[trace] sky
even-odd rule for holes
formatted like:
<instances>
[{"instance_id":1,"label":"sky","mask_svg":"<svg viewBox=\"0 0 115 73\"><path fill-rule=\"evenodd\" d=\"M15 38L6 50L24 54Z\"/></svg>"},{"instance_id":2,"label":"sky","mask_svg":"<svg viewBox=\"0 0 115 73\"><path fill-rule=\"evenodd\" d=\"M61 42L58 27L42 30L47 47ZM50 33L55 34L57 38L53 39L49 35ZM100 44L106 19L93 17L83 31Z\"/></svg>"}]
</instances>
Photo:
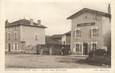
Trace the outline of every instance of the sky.
<instances>
[{"instance_id":1,"label":"sky","mask_svg":"<svg viewBox=\"0 0 115 73\"><path fill-rule=\"evenodd\" d=\"M39 19L40 19L43 26L44 24L47 28L45 29L46 33L46 35L61 34L62 34L69 31L71 28L71 20L67 20L66 18L73 14L74 13L75 13L81 9L84 8L88 8L97 10L105 12L107 12L107 10L108 4L112 1L110 0L0 0L2 13L1 13L4 20L4 22L7 18L9 21L10 22L12 22L16 20L22 19L24 18L30 20L28 19L33 19L35 23Z\"/></svg>"}]
</instances>

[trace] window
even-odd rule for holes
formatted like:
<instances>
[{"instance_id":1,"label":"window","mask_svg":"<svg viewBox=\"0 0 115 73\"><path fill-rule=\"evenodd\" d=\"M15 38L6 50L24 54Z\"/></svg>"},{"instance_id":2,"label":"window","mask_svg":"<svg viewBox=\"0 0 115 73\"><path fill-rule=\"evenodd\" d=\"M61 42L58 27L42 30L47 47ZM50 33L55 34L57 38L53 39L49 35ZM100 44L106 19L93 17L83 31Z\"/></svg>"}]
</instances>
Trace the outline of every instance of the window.
<instances>
[{"instance_id":1,"label":"window","mask_svg":"<svg viewBox=\"0 0 115 73\"><path fill-rule=\"evenodd\" d=\"M5 40L7 40L7 36L8 36L6 31L5 34Z\"/></svg>"},{"instance_id":2,"label":"window","mask_svg":"<svg viewBox=\"0 0 115 73\"><path fill-rule=\"evenodd\" d=\"M18 43L14 43L13 46L13 50L18 50Z\"/></svg>"},{"instance_id":3,"label":"window","mask_svg":"<svg viewBox=\"0 0 115 73\"><path fill-rule=\"evenodd\" d=\"M17 35L15 31L14 34L14 40L17 40Z\"/></svg>"},{"instance_id":4,"label":"window","mask_svg":"<svg viewBox=\"0 0 115 73\"><path fill-rule=\"evenodd\" d=\"M78 43L76 45L76 52L81 52L82 50L82 44Z\"/></svg>"},{"instance_id":5,"label":"window","mask_svg":"<svg viewBox=\"0 0 115 73\"><path fill-rule=\"evenodd\" d=\"M80 29L77 29L76 32L76 37L80 37L81 36L81 32Z\"/></svg>"},{"instance_id":6,"label":"window","mask_svg":"<svg viewBox=\"0 0 115 73\"><path fill-rule=\"evenodd\" d=\"M63 41L63 45L66 45L65 41Z\"/></svg>"},{"instance_id":7,"label":"window","mask_svg":"<svg viewBox=\"0 0 115 73\"><path fill-rule=\"evenodd\" d=\"M95 42L93 42L91 46L92 46L92 50L95 51L97 47L97 43Z\"/></svg>"},{"instance_id":8,"label":"window","mask_svg":"<svg viewBox=\"0 0 115 73\"><path fill-rule=\"evenodd\" d=\"M15 50L15 43L12 44L12 49Z\"/></svg>"},{"instance_id":9,"label":"window","mask_svg":"<svg viewBox=\"0 0 115 73\"><path fill-rule=\"evenodd\" d=\"M39 36L35 35L35 40L38 40L38 37Z\"/></svg>"},{"instance_id":10,"label":"window","mask_svg":"<svg viewBox=\"0 0 115 73\"><path fill-rule=\"evenodd\" d=\"M85 16L85 19L87 19L87 16Z\"/></svg>"},{"instance_id":11,"label":"window","mask_svg":"<svg viewBox=\"0 0 115 73\"><path fill-rule=\"evenodd\" d=\"M10 40L10 33L8 31L7 36L8 40Z\"/></svg>"},{"instance_id":12,"label":"window","mask_svg":"<svg viewBox=\"0 0 115 73\"><path fill-rule=\"evenodd\" d=\"M76 45L76 52L79 52L79 46L81 45L77 44Z\"/></svg>"},{"instance_id":13,"label":"window","mask_svg":"<svg viewBox=\"0 0 115 73\"><path fill-rule=\"evenodd\" d=\"M96 14L93 19L96 20L98 20L98 15Z\"/></svg>"},{"instance_id":14,"label":"window","mask_svg":"<svg viewBox=\"0 0 115 73\"><path fill-rule=\"evenodd\" d=\"M94 28L90 30L90 35L91 37L98 36L98 29L96 28Z\"/></svg>"},{"instance_id":15,"label":"window","mask_svg":"<svg viewBox=\"0 0 115 73\"><path fill-rule=\"evenodd\" d=\"M15 43L15 49L18 50L18 45L19 44Z\"/></svg>"},{"instance_id":16,"label":"window","mask_svg":"<svg viewBox=\"0 0 115 73\"><path fill-rule=\"evenodd\" d=\"M97 29L92 29L92 34L93 36L97 36Z\"/></svg>"},{"instance_id":17,"label":"window","mask_svg":"<svg viewBox=\"0 0 115 73\"><path fill-rule=\"evenodd\" d=\"M12 51L11 50L11 45L12 44L8 43L8 52Z\"/></svg>"}]
</instances>

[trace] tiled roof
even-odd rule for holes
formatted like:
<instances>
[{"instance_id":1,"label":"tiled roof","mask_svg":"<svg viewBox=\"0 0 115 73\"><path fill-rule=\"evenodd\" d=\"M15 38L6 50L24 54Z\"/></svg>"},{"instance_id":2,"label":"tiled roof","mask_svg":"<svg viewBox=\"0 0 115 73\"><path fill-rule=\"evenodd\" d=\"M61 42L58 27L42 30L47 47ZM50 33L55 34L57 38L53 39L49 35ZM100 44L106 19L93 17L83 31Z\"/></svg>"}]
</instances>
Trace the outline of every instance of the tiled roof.
<instances>
[{"instance_id":1,"label":"tiled roof","mask_svg":"<svg viewBox=\"0 0 115 73\"><path fill-rule=\"evenodd\" d=\"M30 20L24 19L20 19L22 20L18 20L11 23L5 25L5 27L20 26L21 25L25 26L38 27L42 28L46 28L46 26L40 24L39 26L37 23L33 22L33 25L29 24L31 23Z\"/></svg>"},{"instance_id":2,"label":"tiled roof","mask_svg":"<svg viewBox=\"0 0 115 73\"><path fill-rule=\"evenodd\" d=\"M52 45L50 44L55 45L61 45L61 42L55 39L50 36L46 36L46 44L48 45Z\"/></svg>"},{"instance_id":3,"label":"tiled roof","mask_svg":"<svg viewBox=\"0 0 115 73\"><path fill-rule=\"evenodd\" d=\"M111 17L111 14L104 12L99 11L87 8L84 8L74 14L68 17L67 19L71 19L80 15L86 12L98 14L106 17Z\"/></svg>"},{"instance_id":4,"label":"tiled roof","mask_svg":"<svg viewBox=\"0 0 115 73\"><path fill-rule=\"evenodd\" d=\"M61 39L62 35L63 34L54 34L56 35L52 35L51 38L57 39Z\"/></svg>"},{"instance_id":5,"label":"tiled roof","mask_svg":"<svg viewBox=\"0 0 115 73\"><path fill-rule=\"evenodd\" d=\"M71 31L67 31L69 32L64 33L64 35L71 35Z\"/></svg>"}]
</instances>

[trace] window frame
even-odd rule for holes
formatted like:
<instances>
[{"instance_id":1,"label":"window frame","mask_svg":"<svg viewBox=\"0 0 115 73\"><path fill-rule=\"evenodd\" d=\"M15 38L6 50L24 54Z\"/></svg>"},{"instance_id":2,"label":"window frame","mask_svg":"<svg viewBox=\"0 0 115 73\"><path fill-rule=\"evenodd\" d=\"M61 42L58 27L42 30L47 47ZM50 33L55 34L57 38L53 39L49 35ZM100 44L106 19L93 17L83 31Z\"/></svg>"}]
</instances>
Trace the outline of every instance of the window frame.
<instances>
[{"instance_id":1,"label":"window frame","mask_svg":"<svg viewBox=\"0 0 115 73\"><path fill-rule=\"evenodd\" d=\"M80 28L76 28L75 31L75 37L81 37L81 29ZM80 32L77 32L78 31Z\"/></svg>"},{"instance_id":2,"label":"window frame","mask_svg":"<svg viewBox=\"0 0 115 73\"><path fill-rule=\"evenodd\" d=\"M91 42L91 50L94 51L97 49L97 42ZM94 49L94 43L96 45Z\"/></svg>"},{"instance_id":3,"label":"window frame","mask_svg":"<svg viewBox=\"0 0 115 73\"><path fill-rule=\"evenodd\" d=\"M90 30L90 37L97 37L99 35L99 31L98 27L92 27Z\"/></svg>"},{"instance_id":4,"label":"window frame","mask_svg":"<svg viewBox=\"0 0 115 73\"><path fill-rule=\"evenodd\" d=\"M36 33L34 36L35 41L38 41L38 35Z\"/></svg>"},{"instance_id":5,"label":"window frame","mask_svg":"<svg viewBox=\"0 0 115 73\"><path fill-rule=\"evenodd\" d=\"M17 40L17 32L14 32L14 40Z\"/></svg>"},{"instance_id":6,"label":"window frame","mask_svg":"<svg viewBox=\"0 0 115 73\"><path fill-rule=\"evenodd\" d=\"M76 42L75 44L75 48L77 53L81 53L83 48L83 44L80 42Z\"/></svg>"},{"instance_id":7,"label":"window frame","mask_svg":"<svg viewBox=\"0 0 115 73\"><path fill-rule=\"evenodd\" d=\"M10 32L6 32L7 34L6 38L7 36L7 40L11 40L11 36L10 38L11 34Z\"/></svg>"}]
</instances>

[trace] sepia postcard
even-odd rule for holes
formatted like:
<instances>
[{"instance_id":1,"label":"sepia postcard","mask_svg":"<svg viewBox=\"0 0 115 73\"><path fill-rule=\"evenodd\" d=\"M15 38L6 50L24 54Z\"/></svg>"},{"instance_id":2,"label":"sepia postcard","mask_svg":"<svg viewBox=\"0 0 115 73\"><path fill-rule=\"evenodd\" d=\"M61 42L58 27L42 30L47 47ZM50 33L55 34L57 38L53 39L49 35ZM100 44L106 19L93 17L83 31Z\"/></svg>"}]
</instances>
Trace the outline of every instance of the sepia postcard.
<instances>
[{"instance_id":1,"label":"sepia postcard","mask_svg":"<svg viewBox=\"0 0 115 73\"><path fill-rule=\"evenodd\" d=\"M113 0L0 0L0 26L1 24L0 31L0 72L6 73L13 72L32 72L32 73L36 72L40 73L47 72L52 73L50 72L65 73L63 72L72 73L79 72L84 73L88 72L95 73L113 73L115 72L114 67L114 50L114 25L114 14L113 12L114 8Z\"/></svg>"}]
</instances>

